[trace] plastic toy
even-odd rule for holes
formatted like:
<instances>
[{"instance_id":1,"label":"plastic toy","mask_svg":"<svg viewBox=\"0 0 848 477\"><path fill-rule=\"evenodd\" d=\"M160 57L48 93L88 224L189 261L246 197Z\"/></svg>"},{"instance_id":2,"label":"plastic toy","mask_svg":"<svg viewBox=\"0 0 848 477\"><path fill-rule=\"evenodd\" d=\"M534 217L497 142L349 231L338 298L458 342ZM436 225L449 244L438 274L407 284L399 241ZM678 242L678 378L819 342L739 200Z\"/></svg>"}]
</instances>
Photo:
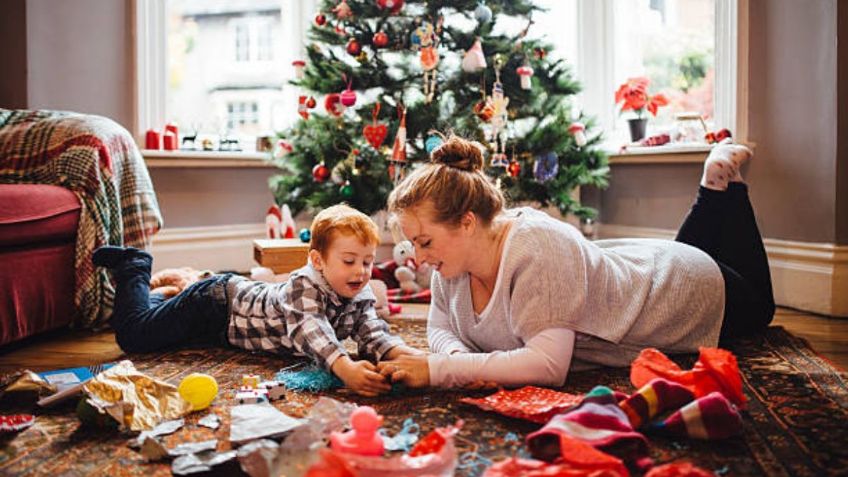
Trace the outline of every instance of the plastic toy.
<instances>
[{"instance_id":1,"label":"plastic toy","mask_svg":"<svg viewBox=\"0 0 848 477\"><path fill-rule=\"evenodd\" d=\"M384 442L377 430L384 420L371 406L360 406L351 414L350 421L351 430L343 433L339 432L332 433L330 439L333 451L369 456L381 456L384 452Z\"/></svg>"},{"instance_id":2,"label":"plastic toy","mask_svg":"<svg viewBox=\"0 0 848 477\"><path fill-rule=\"evenodd\" d=\"M178 392L181 397L192 405L192 410L196 411L204 409L208 407L216 397L218 393L218 385L216 381L212 376L201 373L193 373L183 378L178 387Z\"/></svg>"}]
</instances>

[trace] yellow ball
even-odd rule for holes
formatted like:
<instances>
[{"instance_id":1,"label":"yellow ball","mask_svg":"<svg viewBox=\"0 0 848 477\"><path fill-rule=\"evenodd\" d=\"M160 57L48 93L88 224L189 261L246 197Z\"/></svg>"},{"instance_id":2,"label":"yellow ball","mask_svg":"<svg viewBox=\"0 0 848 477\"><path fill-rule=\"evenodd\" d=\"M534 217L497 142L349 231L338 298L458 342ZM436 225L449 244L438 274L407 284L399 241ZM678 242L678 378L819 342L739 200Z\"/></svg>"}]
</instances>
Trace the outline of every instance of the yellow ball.
<instances>
[{"instance_id":1,"label":"yellow ball","mask_svg":"<svg viewBox=\"0 0 848 477\"><path fill-rule=\"evenodd\" d=\"M199 373L192 373L184 378L180 383L178 387L178 391L181 397L192 405L192 410L197 411L207 408L212 402L218 394L218 385L215 379L210 375Z\"/></svg>"}]
</instances>

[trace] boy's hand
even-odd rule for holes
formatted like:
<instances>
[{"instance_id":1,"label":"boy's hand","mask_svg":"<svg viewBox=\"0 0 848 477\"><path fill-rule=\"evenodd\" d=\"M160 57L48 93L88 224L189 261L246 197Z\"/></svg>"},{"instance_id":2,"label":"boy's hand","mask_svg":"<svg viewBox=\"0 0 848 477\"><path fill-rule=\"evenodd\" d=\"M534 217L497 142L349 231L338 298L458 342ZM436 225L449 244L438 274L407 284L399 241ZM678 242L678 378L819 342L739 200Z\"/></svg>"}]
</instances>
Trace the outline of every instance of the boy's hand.
<instances>
[{"instance_id":1,"label":"boy's hand","mask_svg":"<svg viewBox=\"0 0 848 477\"><path fill-rule=\"evenodd\" d=\"M349 388L361 395L371 397L390 391L391 386L381 374L377 371L377 367L373 364L367 361L354 361L346 356L342 356L335 361L332 366L332 370L345 384Z\"/></svg>"},{"instance_id":2,"label":"boy's hand","mask_svg":"<svg viewBox=\"0 0 848 477\"><path fill-rule=\"evenodd\" d=\"M414 388L420 388L430 386L428 357L424 354L418 354L416 355L401 355L397 359L389 361L383 361L378 364L378 368L381 374L389 378L393 382L402 382L408 386Z\"/></svg>"},{"instance_id":3,"label":"boy's hand","mask_svg":"<svg viewBox=\"0 0 848 477\"><path fill-rule=\"evenodd\" d=\"M383 355L382 360L392 360L396 359L401 356L405 355L409 355L413 356L418 355L426 355L427 353L423 351L404 345L399 345L392 348L387 352Z\"/></svg>"}]
</instances>

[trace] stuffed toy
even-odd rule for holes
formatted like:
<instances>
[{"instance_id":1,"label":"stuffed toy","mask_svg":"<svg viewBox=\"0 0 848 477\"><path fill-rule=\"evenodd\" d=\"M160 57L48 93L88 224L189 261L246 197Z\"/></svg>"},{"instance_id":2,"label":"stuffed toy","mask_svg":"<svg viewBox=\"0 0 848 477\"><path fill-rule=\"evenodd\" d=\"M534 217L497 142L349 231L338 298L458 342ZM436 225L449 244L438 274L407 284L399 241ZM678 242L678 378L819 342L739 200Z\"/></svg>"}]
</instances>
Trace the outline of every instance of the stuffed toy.
<instances>
[{"instance_id":1,"label":"stuffed toy","mask_svg":"<svg viewBox=\"0 0 848 477\"><path fill-rule=\"evenodd\" d=\"M427 264L418 264L415 258L415 250L413 245L409 240L404 240L395 245L393 249L393 258L398 267L394 270L394 275L398 282L401 289L406 293L416 293L424 289L429 289L432 272L432 267ZM410 281L415 283L414 287Z\"/></svg>"},{"instance_id":2,"label":"stuffed toy","mask_svg":"<svg viewBox=\"0 0 848 477\"><path fill-rule=\"evenodd\" d=\"M151 292L162 294L166 298L170 298L176 295L189 286L201 280L212 276L214 273L209 270L200 271L189 267L181 267L183 268L164 269L152 275L150 282Z\"/></svg>"}]
</instances>

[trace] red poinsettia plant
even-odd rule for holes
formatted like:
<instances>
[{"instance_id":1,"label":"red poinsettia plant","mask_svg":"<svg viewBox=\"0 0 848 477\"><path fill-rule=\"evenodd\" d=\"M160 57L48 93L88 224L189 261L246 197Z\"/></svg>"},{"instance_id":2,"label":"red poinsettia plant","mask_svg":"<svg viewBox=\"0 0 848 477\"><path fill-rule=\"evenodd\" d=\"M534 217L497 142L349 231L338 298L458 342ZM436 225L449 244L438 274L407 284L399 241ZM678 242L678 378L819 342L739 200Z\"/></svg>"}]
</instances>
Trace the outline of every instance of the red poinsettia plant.
<instances>
[{"instance_id":1,"label":"red poinsettia plant","mask_svg":"<svg viewBox=\"0 0 848 477\"><path fill-rule=\"evenodd\" d=\"M615 94L615 98L616 104L620 104L621 112L629 111L633 111L638 118L642 118L646 108L652 115L656 116L659 107L667 105L669 102L666 96L661 93L650 95L648 93L649 79L645 77L635 77L629 79L619 87Z\"/></svg>"}]
</instances>

